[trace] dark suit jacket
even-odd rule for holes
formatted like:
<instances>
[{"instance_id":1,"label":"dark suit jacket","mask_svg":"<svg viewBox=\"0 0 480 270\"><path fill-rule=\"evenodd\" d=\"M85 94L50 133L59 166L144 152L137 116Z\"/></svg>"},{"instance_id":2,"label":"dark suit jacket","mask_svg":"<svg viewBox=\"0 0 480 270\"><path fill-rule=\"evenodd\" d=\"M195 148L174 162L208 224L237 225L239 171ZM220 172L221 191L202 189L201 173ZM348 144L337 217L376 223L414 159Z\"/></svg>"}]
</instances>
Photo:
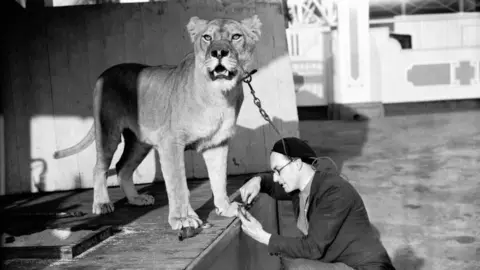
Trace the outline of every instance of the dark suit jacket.
<instances>
[{"instance_id":1,"label":"dark suit jacket","mask_svg":"<svg viewBox=\"0 0 480 270\"><path fill-rule=\"evenodd\" d=\"M308 235L303 237L286 237L273 233L268 244L268 250L272 255L319 260L325 262L342 262L355 269L382 269L389 270L394 268L388 255L370 221L362 199L353 186L340 176L322 174L317 172L312 181L309 199L309 206L307 214L309 225ZM295 217L299 215L299 192L295 191L287 194L279 184L274 182L272 173L261 174L261 192L265 193L278 200L292 200Z\"/></svg>"}]
</instances>

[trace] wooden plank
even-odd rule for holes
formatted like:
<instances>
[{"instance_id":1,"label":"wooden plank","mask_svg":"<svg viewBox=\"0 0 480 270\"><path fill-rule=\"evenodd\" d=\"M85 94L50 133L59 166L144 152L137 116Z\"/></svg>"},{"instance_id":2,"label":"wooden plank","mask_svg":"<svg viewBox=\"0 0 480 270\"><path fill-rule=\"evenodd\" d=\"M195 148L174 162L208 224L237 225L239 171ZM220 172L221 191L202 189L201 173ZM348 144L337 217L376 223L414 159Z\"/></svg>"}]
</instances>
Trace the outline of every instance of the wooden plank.
<instances>
[{"instance_id":1,"label":"wooden plank","mask_svg":"<svg viewBox=\"0 0 480 270\"><path fill-rule=\"evenodd\" d=\"M2 133L0 135L3 136L3 142L1 147L3 150L3 157L0 166L4 166L3 172L4 176L3 183L5 192L8 192L8 184L6 179L18 179L19 170L18 163L18 155L16 151L16 134L15 130L16 116L14 112L13 99L12 79L10 72L10 67L13 63L10 55L15 40L13 34L17 28L16 23L18 19L11 20L9 21L6 15L6 9L2 9L0 12L0 19L2 23L0 25L1 32L3 33L0 37L0 44L2 44L2 50L0 50L0 57L5 60L0 62L1 68L0 79L1 77L0 86L2 90L0 93L0 112L3 123ZM11 9L7 11L15 13ZM10 3L9 7L10 9L12 3ZM18 18L20 16L14 16Z\"/></svg>"},{"instance_id":2,"label":"wooden plank","mask_svg":"<svg viewBox=\"0 0 480 270\"><path fill-rule=\"evenodd\" d=\"M128 5L123 5L125 10L124 41L125 39L125 61L130 62L145 63L144 44L144 36L142 18L142 5L134 4L130 4Z\"/></svg>"},{"instance_id":3,"label":"wooden plank","mask_svg":"<svg viewBox=\"0 0 480 270\"><path fill-rule=\"evenodd\" d=\"M70 90L72 95L67 99L71 105L71 110L78 116L85 116L89 117L69 122L70 128L76 131L76 137L70 141L73 143L79 142L86 134L93 122L91 118L93 109L92 98L94 82L90 81L89 70L90 66L88 54L88 34L86 31L86 21L85 10L76 7L69 10L68 14L69 20L68 27L69 32L67 37L69 56L68 60L69 80ZM72 157L76 159L78 171L74 179L69 180L75 188L83 188L92 186L92 168L96 159L90 158L96 153L93 151L95 143L92 143L88 149L80 152Z\"/></svg>"},{"instance_id":4,"label":"wooden plank","mask_svg":"<svg viewBox=\"0 0 480 270\"><path fill-rule=\"evenodd\" d=\"M164 13L164 6L168 4L164 2L156 2L142 5L143 35L144 33L144 53L146 57L146 64L151 65L155 65L164 64L164 55L163 50L164 50L162 38L163 31L166 26L159 23ZM169 26L175 28L176 24Z\"/></svg>"},{"instance_id":5,"label":"wooden plank","mask_svg":"<svg viewBox=\"0 0 480 270\"><path fill-rule=\"evenodd\" d=\"M104 27L102 22L101 24L101 17L103 13L103 9L101 5L93 5L91 6L85 7L83 14L85 17L85 30L87 41L88 56L89 68L89 78L91 90L91 94L89 98L89 104L91 104L93 109L93 89L95 85L96 80L101 73L107 68L108 68L107 63L106 56L104 52ZM84 130L85 134L89 130ZM87 102L87 99L84 100Z\"/></svg>"},{"instance_id":6,"label":"wooden plank","mask_svg":"<svg viewBox=\"0 0 480 270\"><path fill-rule=\"evenodd\" d=\"M53 114L52 92L50 78L50 70L48 48L48 39L46 29L48 26L48 13L44 12L32 12L30 19L30 25L28 34L30 38L29 47L29 68L31 76L29 96L31 100L32 107L30 123L31 131L30 135L32 164L31 164L32 192L46 191L50 188L55 189L54 182L47 182L50 177L55 178L59 176L58 170L51 170L47 168L56 168L58 164L53 158L52 154L55 149L55 145L56 137Z\"/></svg>"},{"instance_id":7,"label":"wooden plank","mask_svg":"<svg viewBox=\"0 0 480 270\"><path fill-rule=\"evenodd\" d=\"M52 86L52 96L54 116L54 122L56 137L56 146L54 150L60 150L71 146L78 142L84 135L83 131L79 133L77 127L79 122L72 119L66 119L64 114L71 113L72 109L72 102L75 102L76 94L72 86L69 66L69 62L72 54L69 50L69 46L73 41L69 39L69 34L73 28L70 19L72 7L67 8L57 9L51 13L51 19L48 26L48 42L51 80ZM56 169L60 170L60 179L50 184L55 185L55 190L67 189L75 187L74 180L80 177L78 168L77 157L75 155L58 160L58 166Z\"/></svg>"},{"instance_id":8,"label":"wooden plank","mask_svg":"<svg viewBox=\"0 0 480 270\"><path fill-rule=\"evenodd\" d=\"M104 34L104 51L106 58L106 63L107 67L108 67L125 62L125 41L124 22L126 18L126 9L121 5L113 4L111 5L105 5L102 9L102 14L101 19L97 22L103 24Z\"/></svg>"},{"instance_id":9,"label":"wooden plank","mask_svg":"<svg viewBox=\"0 0 480 270\"><path fill-rule=\"evenodd\" d=\"M4 117L3 112L0 112L0 195L5 195L5 188L6 184L5 179L5 149L4 144L5 146L5 140L4 131L5 133L4 124Z\"/></svg>"},{"instance_id":10,"label":"wooden plank","mask_svg":"<svg viewBox=\"0 0 480 270\"><path fill-rule=\"evenodd\" d=\"M58 259L69 260L74 258L113 235L115 231L112 226L104 226L97 230L91 231L73 232L73 237L69 237L69 241L65 241L66 243L55 245L28 245L24 246L13 243L12 244L6 243L2 243L0 250L4 259ZM45 234L51 233L50 231L46 231Z\"/></svg>"},{"instance_id":11,"label":"wooden plank","mask_svg":"<svg viewBox=\"0 0 480 270\"><path fill-rule=\"evenodd\" d=\"M7 154L15 153L16 159L9 158L9 162L8 167L12 166L15 171L11 173L7 172L7 192L11 193L16 192L31 192L30 171L29 165L30 163L30 107L33 106L29 97L30 78L28 52L27 48L29 41L27 37L29 23L27 13L22 10L17 13L12 20L12 30L9 38L11 41L10 51L8 58L11 87L12 92L9 100L12 104L11 111L15 117L9 117L8 121L14 121L13 125L8 127L10 136L7 137Z\"/></svg>"}]
</instances>

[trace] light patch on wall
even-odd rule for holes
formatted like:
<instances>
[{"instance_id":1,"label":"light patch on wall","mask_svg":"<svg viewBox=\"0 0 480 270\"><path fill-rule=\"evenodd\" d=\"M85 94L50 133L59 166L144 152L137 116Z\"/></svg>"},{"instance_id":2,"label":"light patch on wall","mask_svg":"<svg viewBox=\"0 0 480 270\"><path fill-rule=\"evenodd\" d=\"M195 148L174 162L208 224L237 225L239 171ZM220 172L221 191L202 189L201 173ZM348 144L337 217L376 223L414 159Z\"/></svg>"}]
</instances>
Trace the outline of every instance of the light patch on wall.
<instances>
[{"instance_id":1,"label":"light patch on wall","mask_svg":"<svg viewBox=\"0 0 480 270\"><path fill-rule=\"evenodd\" d=\"M477 64L476 68L477 72L476 84L480 84L480 61L478 61Z\"/></svg>"},{"instance_id":2,"label":"light patch on wall","mask_svg":"<svg viewBox=\"0 0 480 270\"><path fill-rule=\"evenodd\" d=\"M78 166L76 155L57 160L52 157L56 150L60 150L73 145L80 140L88 131L91 121L78 117L68 117L36 116L31 118L30 123L30 150L31 186L32 192L60 190L66 190L81 187L81 180L77 170ZM70 145L63 145L66 141Z\"/></svg>"},{"instance_id":3,"label":"light patch on wall","mask_svg":"<svg viewBox=\"0 0 480 270\"><path fill-rule=\"evenodd\" d=\"M407 71L407 80L415 86L421 86L444 85L448 85L451 83L450 70L450 63L441 63L439 64L420 64L414 65L409 69Z\"/></svg>"},{"instance_id":4,"label":"light patch on wall","mask_svg":"<svg viewBox=\"0 0 480 270\"><path fill-rule=\"evenodd\" d=\"M461 61L457 66L455 69L455 78L457 82L461 85L470 85L475 76L475 72L474 68L469 61Z\"/></svg>"},{"instance_id":5,"label":"light patch on wall","mask_svg":"<svg viewBox=\"0 0 480 270\"><path fill-rule=\"evenodd\" d=\"M58 159L53 158L54 152L74 145L80 141L87 133L93 122L93 118L87 118L68 116L35 116L30 120L31 140L31 158L30 162L31 174L31 188L32 192L61 190L67 190L79 188L89 188L93 187L93 170L96 160L95 141L84 150L74 155ZM133 177L135 183L151 183L154 178L160 179L162 173L155 170L155 158L152 150L139 166L135 172ZM109 169L114 169L123 151L123 139L117 148ZM116 174L107 177L107 182L108 186L118 186Z\"/></svg>"},{"instance_id":6,"label":"light patch on wall","mask_svg":"<svg viewBox=\"0 0 480 270\"><path fill-rule=\"evenodd\" d=\"M358 20L357 7L353 5L350 8L350 28L349 26L350 34L350 43L351 51L350 68L351 78L355 80L358 80L359 76L359 64L358 45L359 47L358 40Z\"/></svg>"}]
</instances>

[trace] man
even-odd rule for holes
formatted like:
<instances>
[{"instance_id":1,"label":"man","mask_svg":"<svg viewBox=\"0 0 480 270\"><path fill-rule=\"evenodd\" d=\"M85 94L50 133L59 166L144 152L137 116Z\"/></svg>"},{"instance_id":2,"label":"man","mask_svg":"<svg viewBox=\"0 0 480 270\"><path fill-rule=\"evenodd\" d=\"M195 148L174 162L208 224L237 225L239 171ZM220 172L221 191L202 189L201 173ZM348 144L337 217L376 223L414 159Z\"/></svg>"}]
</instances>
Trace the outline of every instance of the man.
<instances>
[{"instance_id":1,"label":"man","mask_svg":"<svg viewBox=\"0 0 480 270\"><path fill-rule=\"evenodd\" d=\"M264 231L261 224L247 211L239 211L238 215L242 222L242 228L245 233L254 239L268 246L268 251L272 254L283 257L283 263L286 269L379 270L395 270L387 253L369 220L368 215L361 197L351 184L338 175L317 171L314 166L317 159L315 151L303 141L297 138L290 137L278 141L274 144L270 157L271 173L261 174L250 179L240 190L242 200L246 203L250 203L255 196L261 192L265 193L278 200L291 200L293 205L298 228L304 236L298 237L287 237Z\"/></svg>"}]
</instances>

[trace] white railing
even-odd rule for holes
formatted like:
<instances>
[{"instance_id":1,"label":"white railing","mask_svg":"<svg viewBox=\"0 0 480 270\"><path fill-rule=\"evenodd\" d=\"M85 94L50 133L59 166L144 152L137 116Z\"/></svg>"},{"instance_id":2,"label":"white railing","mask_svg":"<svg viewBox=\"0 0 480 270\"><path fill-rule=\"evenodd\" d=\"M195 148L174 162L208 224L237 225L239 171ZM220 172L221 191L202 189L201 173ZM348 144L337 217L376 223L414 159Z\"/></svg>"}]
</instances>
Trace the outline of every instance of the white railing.
<instances>
[{"instance_id":1,"label":"white railing","mask_svg":"<svg viewBox=\"0 0 480 270\"><path fill-rule=\"evenodd\" d=\"M382 102L387 103L410 102L480 98L480 48L435 49L429 50L399 50L390 46L384 46L379 50L380 66L378 67L379 77L381 81Z\"/></svg>"}]
</instances>

